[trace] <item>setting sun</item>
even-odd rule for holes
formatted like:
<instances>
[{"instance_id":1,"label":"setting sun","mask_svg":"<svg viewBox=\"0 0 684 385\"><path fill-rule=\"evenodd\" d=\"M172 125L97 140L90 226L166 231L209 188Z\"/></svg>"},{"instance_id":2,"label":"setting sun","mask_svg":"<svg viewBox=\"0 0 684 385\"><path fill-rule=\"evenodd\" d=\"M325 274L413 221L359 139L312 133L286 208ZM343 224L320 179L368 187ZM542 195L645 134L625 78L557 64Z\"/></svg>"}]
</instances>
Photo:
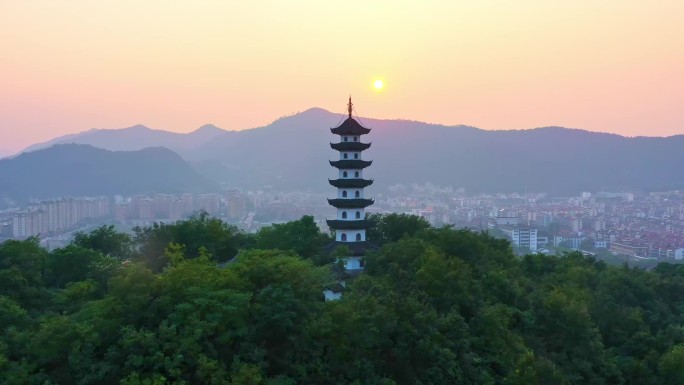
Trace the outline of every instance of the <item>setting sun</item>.
<instances>
[{"instance_id":1,"label":"setting sun","mask_svg":"<svg viewBox=\"0 0 684 385\"><path fill-rule=\"evenodd\" d=\"M383 81L378 79L373 84L375 89L379 90L383 88Z\"/></svg>"}]
</instances>

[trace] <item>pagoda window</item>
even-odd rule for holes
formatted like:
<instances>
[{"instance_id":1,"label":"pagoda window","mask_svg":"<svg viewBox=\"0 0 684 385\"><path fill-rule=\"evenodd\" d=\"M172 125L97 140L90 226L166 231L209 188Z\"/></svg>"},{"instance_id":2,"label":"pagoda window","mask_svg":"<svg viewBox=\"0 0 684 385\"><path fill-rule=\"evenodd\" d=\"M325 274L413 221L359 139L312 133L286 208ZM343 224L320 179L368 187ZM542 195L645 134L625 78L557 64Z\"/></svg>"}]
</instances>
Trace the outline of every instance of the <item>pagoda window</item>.
<instances>
[{"instance_id":1,"label":"pagoda window","mask_svg":"<svg viewBox=\"0 0 684 385\"><path fill-rule=\"evenodd\" d=\"M343 156L344 159L348 159L348 154L346 153L344 153Z\"/></svg>"},{"instance_id":2,"label":"pagoda window","mask_svg":"<svg viewBox=\"0 0 684 385\"><path fill-rule=\"evenodd\" d=\"M355 197L358 198L360 197L360 192L358 191L355 192Z\"/></svg>"},{"instance_id":3,"label":"pagoda window","mask_svg":"<svg viewBox=\"0 0 684 385\"><path fill-rule=\"evenodd\" d=\"M354 136L353 140L354 138L354 142L357 142L358 141L358 137L356 136Z\"/></svg>"},{"instance_id":4,"label":"pagoda window","mask_svg":"<svg viewBox=\"0 0 684 385\"><path fill-rule=\"evenodd\" d=\"M355 177L358 178L359 177L359 173L357 170L355 173Z\"/></svg>"},{"instance_id":5,"label":"pagoda window","mask_svg":"<svg viewBox=\"0 0 684 385\"><path fill-rule=\"evenodd\" d=\"M343 178L347 178L348 176L348 175L347 171L344 171L343 174Z\"/></svg>"},{"instance_id":6,"label":"pagoda window","mask_svg":"<svg viewBox=\"0 0 684 385\"><path fill-rule=\"evenodd\" d=\"M342 219L347 219L347 213L348 212L344 211L342 213Z\"/></svg>"},{"instance_id":7,"label":"pagoda window","mask_svg":"<svg viewBox=\"0 0 684 385\"><path fill-rule=\"evenodd\" d=\"M347 196L347 191L345 190L343 191L342 192L342 197L346 198Z\"/></svg>"},{"instance_id":8,"label":"pagoda window","mask_svg":"<svg viewBox=\"0 0 684 385\"><path fill-rule=\"evenodd\" d=\"M344 142L348 142L348 137L345 137L343 138Z\"/></svg>"},{"instance_id":9,"label":"pagoda window","mask_svg":"<svg viewBox=\"0 0 684 385\"><path fill-rule=\"evenodd\" d=\"M361 241L361 235L362 234L358 233L356 235L356 241Z\"/></svg>"},{"instance_id":10,"label":"pagoda window","mask_svg":"<svg viewBox=\"0 0 684 385\"><path fill-rule=\"evenodd\" d=\"M358 159L359 158L359 154L357 153L354 154L354 159Z\"/></svg>"},{"instance_id":11,"label":"pagoda window","mask_svg":"<svg viewBox=\"0 0 684 385\"><path fill-rule=\"evenodd\" d=\"M347 240L347 236L344 232L341 236L341 240L342 242L346 242Z\"/></svg>"},{"instance_id":12,"label":"pagoda window","mask_svg":"<svg viewBox=\"0 0 684 385\"><path fill-rule=\"evenodd\" d=\"M356 214L356 219L360 219L361 217L360 211L357 211Z\"/></svg>"}]
</instances>

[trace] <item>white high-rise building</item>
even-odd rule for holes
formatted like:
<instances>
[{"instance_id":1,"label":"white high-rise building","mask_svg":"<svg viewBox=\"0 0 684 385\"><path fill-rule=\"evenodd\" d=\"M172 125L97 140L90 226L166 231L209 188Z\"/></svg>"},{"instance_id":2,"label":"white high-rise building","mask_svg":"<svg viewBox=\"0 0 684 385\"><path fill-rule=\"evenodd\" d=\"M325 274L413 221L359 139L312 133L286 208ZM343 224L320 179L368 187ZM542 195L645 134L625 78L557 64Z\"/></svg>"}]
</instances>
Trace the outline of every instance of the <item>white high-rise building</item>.
<instances>
[{"instance_id":1,"label":"white high-rise building","mask_svg":"<svg viewBox=\"0 0 684 385\"><path fill-rule=\"evenodd\" d=\"M33 236L37 236L44 232L43 225L43 211L31 210L33 211L25 211L14 214L13 219L13 237L16 239L25 239Z\"/></svg>"}]
</instances>

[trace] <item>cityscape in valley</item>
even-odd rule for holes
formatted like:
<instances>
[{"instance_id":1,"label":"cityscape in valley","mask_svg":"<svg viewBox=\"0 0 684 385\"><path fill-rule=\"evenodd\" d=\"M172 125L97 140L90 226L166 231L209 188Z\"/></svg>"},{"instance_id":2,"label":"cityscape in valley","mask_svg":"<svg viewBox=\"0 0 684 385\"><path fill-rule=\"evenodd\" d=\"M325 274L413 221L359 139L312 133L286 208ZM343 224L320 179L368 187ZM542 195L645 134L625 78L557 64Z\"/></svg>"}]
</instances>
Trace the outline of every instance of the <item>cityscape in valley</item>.
<instances>
[{"instance_id":1,"label":"cityscape in valley","mask_svg":"<svg viewBox=\"0 0 684 385\"><path fill-rule=\"evenodd\" d=\"M552 197L544 193L482 194L468 194L464 189L413 184L391 186L386 193L376 193L374 205L365 210L370 213L404 213L421 216L434 226L451 226L489 232L509 239L518 252L554 253L570 250L582 250L612 261L635 262L640 260L677 261L684 259L684 193L677 191L642 194L623 192L585 192L573 197ZM96 227L105 224L115 224L124 229L160 222L173 222L203 211L231 223L248 232L255 232L264 226L298 219L304 215L312 215L323 232L329 231L325 220L335 216L335 211L326 203L331 194L293 191L289 192L229 190L221 193L195 194L66 198L36 202L27 207L0 210L1 239L23 239L33 236L41 238L46 245L52 240L52 248L64 245L74 231Z\"/></svg>"}]
</instances>

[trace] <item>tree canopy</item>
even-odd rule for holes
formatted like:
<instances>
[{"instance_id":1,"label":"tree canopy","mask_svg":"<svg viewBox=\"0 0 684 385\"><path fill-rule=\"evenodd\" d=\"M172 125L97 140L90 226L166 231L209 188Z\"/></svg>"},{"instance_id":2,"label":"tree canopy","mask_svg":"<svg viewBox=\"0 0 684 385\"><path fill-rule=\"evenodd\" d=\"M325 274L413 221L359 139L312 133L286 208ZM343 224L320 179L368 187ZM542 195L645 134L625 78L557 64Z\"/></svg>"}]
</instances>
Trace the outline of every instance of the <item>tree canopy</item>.
<instances>
[{"instance_id":1,"label":"tree canopy","mask_svg":"<svg viewBox=\"0 0 684 385\"><path fill-rule=\"evenodd\" d=\"M317 230L311 217L266 228L255 235L245 234L218 220L201 215L181 222L138 228L132 238L107 227L77 236L71 245L49 252L39 246L37 239L0 243L0 384L175 384L462 384L669 385L684 384L684 265L661 264L651 271L623 266L611 266L580 254L515 256L508 242L480 232L431 227L420 218L399 215L373 216L379 249L366 257L366 272L348 283L341 301L323 302L322 290L334 280L335 258L324 261L321 250L331 238Z\"/></svg>"}]
</instances>

